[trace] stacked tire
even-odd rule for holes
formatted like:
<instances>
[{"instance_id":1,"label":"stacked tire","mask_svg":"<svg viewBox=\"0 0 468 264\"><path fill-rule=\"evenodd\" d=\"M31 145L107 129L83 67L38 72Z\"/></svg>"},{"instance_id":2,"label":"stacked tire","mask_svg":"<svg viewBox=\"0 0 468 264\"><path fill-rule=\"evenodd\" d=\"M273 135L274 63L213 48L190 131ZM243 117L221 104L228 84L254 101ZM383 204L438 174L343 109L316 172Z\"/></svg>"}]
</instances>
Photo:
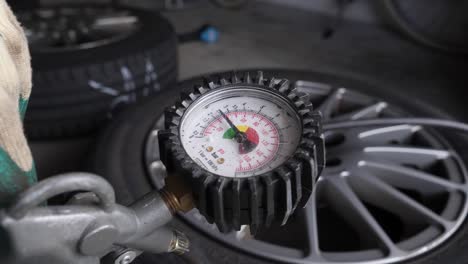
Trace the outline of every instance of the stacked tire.
<instances>
[{"instance_id":1,"label":"stacked tire","mask_svg":"<svg viewBox=\"0 0 468 264\"><path fill-rule=\"evenodd\" d=\"M93 132L102 124L124 106L138 102L147 97L175 85L177 78L177 38L173 27L165 18L154 12L138 10L130 10L133 16L137 17L139 21L138 28L125 37L100 45L70 49L50 50L35 49L31 46L33 71L33 88L28 110L25 121L25 129L29 138L38 139L77 136L85 135Z\"/></svg>"}]
</instances>

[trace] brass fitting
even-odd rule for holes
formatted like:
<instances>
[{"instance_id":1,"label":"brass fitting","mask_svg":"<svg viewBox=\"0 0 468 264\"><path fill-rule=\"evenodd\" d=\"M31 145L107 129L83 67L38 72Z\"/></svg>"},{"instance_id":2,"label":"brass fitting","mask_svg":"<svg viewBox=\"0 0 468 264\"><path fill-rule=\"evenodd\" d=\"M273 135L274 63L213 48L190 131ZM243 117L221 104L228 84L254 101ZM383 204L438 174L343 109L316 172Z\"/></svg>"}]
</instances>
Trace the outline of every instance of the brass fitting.
<instances>
[{"instance_id":1,"label":"brass fitting","mask_svg":"<svg viewBox=\"0 0 468 264\"><path fill-rule=\"evenodd\" d=\"M190 187L181 175L175 174L170 174L166 179L166 186L161 191L161 195L170 209L173 213L178 212L187 212L195 207L194 199L192 194L192 190Z\"/></svg>"},{"instance_id":2,"label":"brass fitting","mask_svg":"<svg viewBox=\"0 0 468 264\"><path fill-rule=\"evenodd\" d=\"M187 212L194 208L194 204L192 194L190 193L185 193L181 192L179 193L175 192L171 192L166 189L162 189L164 190L161 190L161 196L173 214L177 212Z\"/></svg>"}]
</instances>

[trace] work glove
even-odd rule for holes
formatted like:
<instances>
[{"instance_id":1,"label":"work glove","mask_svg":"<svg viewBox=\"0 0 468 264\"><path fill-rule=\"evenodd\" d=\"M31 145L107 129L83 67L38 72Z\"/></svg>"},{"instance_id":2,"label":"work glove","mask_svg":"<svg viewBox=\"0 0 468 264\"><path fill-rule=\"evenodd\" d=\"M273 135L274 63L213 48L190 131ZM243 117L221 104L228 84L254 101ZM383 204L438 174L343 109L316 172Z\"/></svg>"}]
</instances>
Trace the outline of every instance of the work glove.
<instances>
[{"instance_id":1,"label":"work glove","mask_svg":"<svg viewBox=\"0 0 468 264\"><path fill-rule=\"evenodd\" d=\"M24 32L18 22L5 0L0 0L0 206L4 206L9 203L16 193L23 190L36 181L36 176L32 157L23 130L22 120L25 113L31 90L31 75L30 56L26 38Z\"/></svg>"}]
</instances>

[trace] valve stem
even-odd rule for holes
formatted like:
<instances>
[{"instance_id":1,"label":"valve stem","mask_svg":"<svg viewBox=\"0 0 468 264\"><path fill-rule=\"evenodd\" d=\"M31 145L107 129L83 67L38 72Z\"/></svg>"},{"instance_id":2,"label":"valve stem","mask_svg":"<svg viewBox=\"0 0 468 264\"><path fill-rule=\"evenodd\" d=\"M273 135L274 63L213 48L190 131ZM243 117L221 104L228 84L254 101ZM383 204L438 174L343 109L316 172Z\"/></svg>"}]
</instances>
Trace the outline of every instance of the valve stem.
<instances>
[{"instance_id":1,"label":"valve stem","mask_svg":"<svg viewBox=\"0 0 468 264\"><path fill-rule=\"evenodd\" d=\"M173 238L170 245L169 250L169 252L179 254L177 255L182 255L190 251L189 249L190 245L190 242L187 236L183 233L177 230L173 230Z\"/></svg>"}]
</instances>

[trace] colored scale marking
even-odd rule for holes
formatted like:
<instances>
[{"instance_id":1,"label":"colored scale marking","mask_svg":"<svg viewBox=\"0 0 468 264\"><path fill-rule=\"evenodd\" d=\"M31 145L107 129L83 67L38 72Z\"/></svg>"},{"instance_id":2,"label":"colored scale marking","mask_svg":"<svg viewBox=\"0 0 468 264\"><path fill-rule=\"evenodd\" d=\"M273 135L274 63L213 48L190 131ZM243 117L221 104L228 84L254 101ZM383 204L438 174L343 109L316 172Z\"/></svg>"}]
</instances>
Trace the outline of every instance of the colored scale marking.
<instances>
[{"instance_id":1,"label":"colored scale marking","mask_svg":"<svg viewBox=\"0 0 468 264\"><path fill-rule=\"evenodd\" d=\"M236 125L237 129L241 132L245 133L245 136L246 134L248 140L256 145L258 145L259 141L259 137L257 132L252 128L246 125ZM230 128L223 134L223 138L226 139L232 139L235 137L235 133L234 129Z\"/></svg>"}]
</instances>

